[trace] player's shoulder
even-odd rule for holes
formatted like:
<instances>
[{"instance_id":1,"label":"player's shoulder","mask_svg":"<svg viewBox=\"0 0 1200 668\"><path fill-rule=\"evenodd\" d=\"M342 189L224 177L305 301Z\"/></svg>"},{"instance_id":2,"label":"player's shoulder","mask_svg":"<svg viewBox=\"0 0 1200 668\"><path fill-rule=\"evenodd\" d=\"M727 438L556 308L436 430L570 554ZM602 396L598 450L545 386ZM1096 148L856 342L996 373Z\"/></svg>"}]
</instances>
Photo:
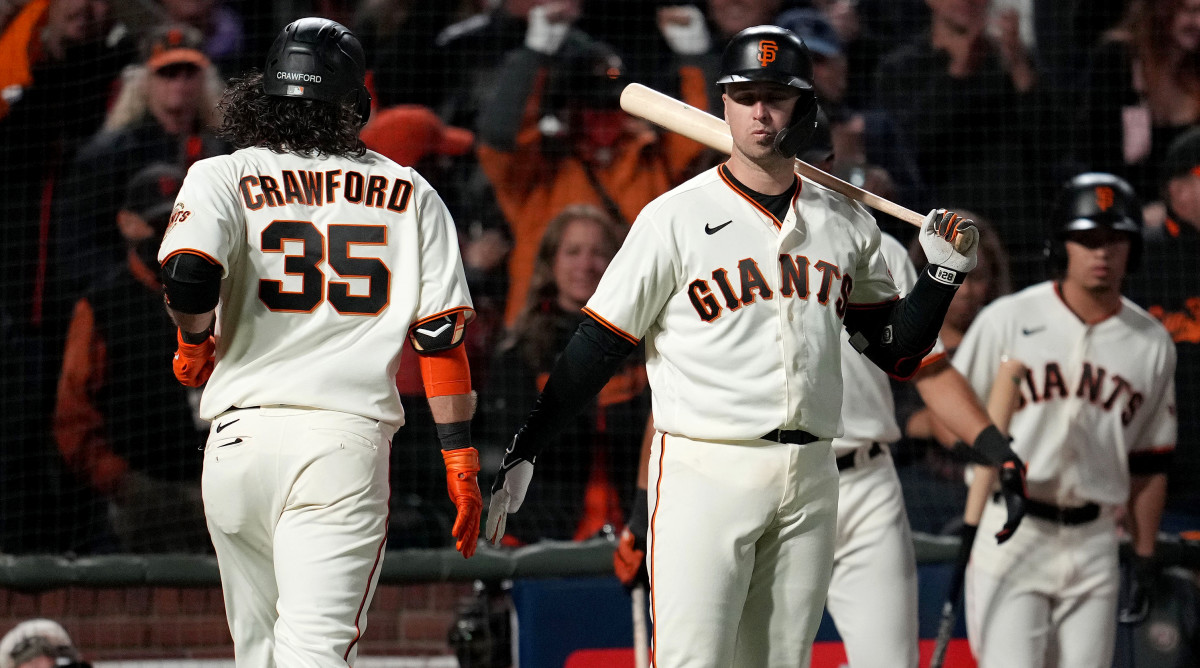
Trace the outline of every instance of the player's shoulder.
<instances>
[{"instance_id":1,"label":"player's shoulder","mask_svg":"<svg viewBox=\"0 0 1200 668\"><path fill-rule=\"evenodd\" d=\"M722 209L716 200L719 194L710 187L720 182L716 168L706 170L663 193L644 206L638 217L638 221L652 220L661 222L695 218L692 212L718 211Z\"/></svg>"},{"instance_id":2,"label":"player's shoulder","mask_svg":"<svg viewBox=\"0 0 1200 668\"><path fill-rule=\"evenodd\" d=\"M1161 321L1156 318L1142 307L1127 297L1121 296L1122 308L1118 315L1124 324L1136 331L1152 339L1159 339L1163 342L1174 345L1171 335Z\"/></svg>"},{"instance_id":3,"label":"player's shoulder","mask_svg":"<svg viewBox=\"0 0 1200 668\"><path fill-rule=\"evenodd\" d=\"M859 235L875 235L878 229L875 219L863 204L805 178L801 177L801 188L796 202L802 216L807 211L814 212L808 215L823 216L829 222L846 227Z\"/></svg>"}]
</instances>

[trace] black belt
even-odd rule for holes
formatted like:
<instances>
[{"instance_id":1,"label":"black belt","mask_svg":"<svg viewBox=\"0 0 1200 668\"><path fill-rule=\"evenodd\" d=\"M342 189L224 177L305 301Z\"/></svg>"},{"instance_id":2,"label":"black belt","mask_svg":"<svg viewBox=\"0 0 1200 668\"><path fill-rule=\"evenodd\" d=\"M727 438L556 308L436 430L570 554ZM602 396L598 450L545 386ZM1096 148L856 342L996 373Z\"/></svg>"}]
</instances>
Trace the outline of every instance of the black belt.
<instances>
[{"instance_id":1,"label":"black belt","mask_svg":"<svg viewBox=\"0 0 1200 668\"><path fill-rule=\"evenodd\" d=\"M1036 517L1069 526L1085 524L1097 519L1100 514L1100 506L1094 503L1090 503L1079 507L1062 507L1030 499L1026 499L1025 506L1027 514Z\"/></svg>"},{"instance_id":2,"label":"black belt","mask_svg":"<svg viewBox=\"0 0 1200 668\"><path fill-rule=\"evenodd\" d=\"M770 440L778 443L801 444L805 444L820 440L818 437L802 430L784 430L776 429L760 437L763 440Z\"/></svg>"},{"instance_id":3,"label":"black belt","mask_svg":"<svg viewBox=\"0 0 1200 668\"><path fill-rule=\"evenodd\" d=\"M858 450L856 449L836 458L837 469L841 471L853 468L856 464L855 459ZM873 442L870 447L867 453L867 460L873 458L883 453L883 445L878 442Z\"/></svg>"}]
</instances>

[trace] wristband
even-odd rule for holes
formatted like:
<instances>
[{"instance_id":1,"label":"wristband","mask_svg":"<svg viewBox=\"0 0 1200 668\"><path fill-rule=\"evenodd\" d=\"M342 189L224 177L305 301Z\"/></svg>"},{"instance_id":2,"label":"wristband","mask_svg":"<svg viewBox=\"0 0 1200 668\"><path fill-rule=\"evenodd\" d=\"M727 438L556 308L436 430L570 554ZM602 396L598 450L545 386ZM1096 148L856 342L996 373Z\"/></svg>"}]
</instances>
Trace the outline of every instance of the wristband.
<instances>
[{"instance_id":1,"label":"wristband","mask_svg":"<svg viewBox=\"0 0 1200 668\"><path fill-rule=\"evenodd\" d=\"M471 441L470 420L448 423L436 423L435 426L437 434L443 450L455 450L470 447Z\"/></svg>"}]
</instances>

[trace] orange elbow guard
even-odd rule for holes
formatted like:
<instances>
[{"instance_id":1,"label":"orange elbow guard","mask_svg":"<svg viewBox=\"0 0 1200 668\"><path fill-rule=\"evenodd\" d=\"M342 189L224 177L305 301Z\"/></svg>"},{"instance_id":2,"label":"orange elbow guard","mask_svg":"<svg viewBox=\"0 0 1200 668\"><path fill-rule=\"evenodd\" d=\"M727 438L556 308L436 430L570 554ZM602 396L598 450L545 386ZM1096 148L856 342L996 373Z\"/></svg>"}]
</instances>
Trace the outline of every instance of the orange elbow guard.
<instances>
[{"instance_id":1,"label":"orange elbow guard","mask_svg":"<svg viewBox=\"0 0 1200 668\"><path fill-rule=\"evenodd\" d=\"M464 344L450 349L427 354L419 354L420 368L427 397L468 394L472 391L469 365Z\"/></svg>"}]
</instances>

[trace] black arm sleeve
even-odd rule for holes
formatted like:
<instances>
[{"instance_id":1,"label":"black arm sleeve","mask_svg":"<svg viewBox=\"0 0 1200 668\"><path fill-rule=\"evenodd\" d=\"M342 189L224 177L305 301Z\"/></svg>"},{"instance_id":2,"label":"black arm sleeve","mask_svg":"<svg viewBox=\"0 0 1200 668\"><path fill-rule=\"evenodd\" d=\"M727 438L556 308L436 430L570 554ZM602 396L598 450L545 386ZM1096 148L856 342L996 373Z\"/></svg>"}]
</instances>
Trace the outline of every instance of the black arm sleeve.
<instances>
[{"instance_id":1,"label":"black arm sleeve","mask_svg":"<svg viewBox=\"0 0 1200 668\"><path fill-rule=\"evenodd\" d=\"M919 370L921 361L933 346L957 287L934 278L929 272L934 264L922 271L912 291L905 298L884 305L858 306L850 304L843 323L851 335L850 342L858 351L891 376L900 380L908 380Z\"/></svg>"},{"instance_id":2,"label":"black arm sleeve","mask_svg":"<svg viewBox=\"0 0 1200 668\"><path fill-rule=\"evenodd\" d=\"M164 288L168 303L173 310L188 314L203 314L215 308L219 300L222 267L197 254L189 252L177 252L168 258L161 269Z\"/></svg>"},{"instance_id":3,"label":"black arm sleeve","mask_svg":"<svg viewBox=\"0 0 1200 668\"><path fill-rule=\"evenodd\" d=\"M636 345L599 324L589 317L583 321L557 361L536 403L519 432L512 447L513 454L532 460L546 443L560 432L607 383Z\"/></svg>"}]
</instances>

